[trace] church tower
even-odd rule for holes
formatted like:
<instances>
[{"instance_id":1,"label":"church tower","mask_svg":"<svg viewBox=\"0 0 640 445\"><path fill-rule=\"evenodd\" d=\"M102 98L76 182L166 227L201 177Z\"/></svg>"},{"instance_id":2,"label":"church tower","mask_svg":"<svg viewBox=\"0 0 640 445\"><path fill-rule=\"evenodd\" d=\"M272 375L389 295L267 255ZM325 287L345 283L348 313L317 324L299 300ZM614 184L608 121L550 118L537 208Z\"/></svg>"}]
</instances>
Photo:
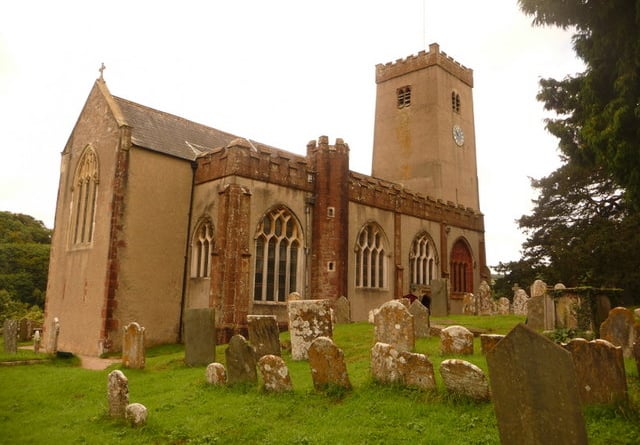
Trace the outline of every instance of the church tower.
<instances>
[{"instance_id":1,"label":"church tower","mask_svg":"<svg viewBox=\"0 0 640 445\"><path fill-rule=\"evenodd\" d=\"M460 64L439 50L439 44L430 44L428 52L422 51L415 56L376 66L376 80L377 86L372 175L401 184L413 191L475 210L479 213L479 202L472 90L473 86L473 71Z\"/></svg>"}]
</instances>

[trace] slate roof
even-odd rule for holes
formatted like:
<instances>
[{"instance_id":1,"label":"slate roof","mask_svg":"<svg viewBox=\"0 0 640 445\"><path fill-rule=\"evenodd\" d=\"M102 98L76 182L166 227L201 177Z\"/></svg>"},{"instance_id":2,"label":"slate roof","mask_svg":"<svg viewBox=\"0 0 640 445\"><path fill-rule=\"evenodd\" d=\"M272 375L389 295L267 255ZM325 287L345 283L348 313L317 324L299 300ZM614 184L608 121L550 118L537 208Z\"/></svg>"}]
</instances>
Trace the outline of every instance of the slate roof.
<instances>
[{"instance_id":1,"label":"slate roof","mask_svg":"<svg viewBox=\"0 0 640 445\"><path fill-rule=\"evenodd\" d=\"M131 127L132 135L132 143L141 147L183 159L193 161L199 155L214 148L225 146L230 142L239 137L234 135L167 113L132 102L112 95L122 113L127 125Z\"/></svg>"}]
</instances>

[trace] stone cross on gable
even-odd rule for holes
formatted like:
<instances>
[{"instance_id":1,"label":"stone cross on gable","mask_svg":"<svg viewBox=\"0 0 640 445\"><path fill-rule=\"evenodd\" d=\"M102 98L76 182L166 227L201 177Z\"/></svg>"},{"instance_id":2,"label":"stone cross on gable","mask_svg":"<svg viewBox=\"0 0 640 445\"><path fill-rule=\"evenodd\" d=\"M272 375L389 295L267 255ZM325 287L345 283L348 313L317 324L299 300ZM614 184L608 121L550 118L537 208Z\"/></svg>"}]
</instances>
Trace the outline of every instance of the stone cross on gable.
<instances>
[{"instance_id":1,"label":"stone cross on gable","mask_svg":"<svg viewBox=\"0 0 640 445\"><path fill-rule=\"evenodd\" d=\"M101 63L101 67L99 68L100 76L100 80L104 80L103 75L103 73L106 68L107 67L103 64L105 63Z\"/></svg>"}]
</instances>

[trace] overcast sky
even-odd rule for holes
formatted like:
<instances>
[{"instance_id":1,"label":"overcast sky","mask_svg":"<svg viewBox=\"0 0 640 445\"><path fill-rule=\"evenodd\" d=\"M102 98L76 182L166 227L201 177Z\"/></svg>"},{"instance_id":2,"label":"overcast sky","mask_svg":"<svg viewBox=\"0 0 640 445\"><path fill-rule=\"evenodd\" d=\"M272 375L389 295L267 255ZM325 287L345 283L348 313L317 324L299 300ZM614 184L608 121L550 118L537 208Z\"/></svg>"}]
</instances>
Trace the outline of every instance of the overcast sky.
<instances>
[{"instance_id":1,"label":"overcast sky","mask_svg":"<svg viewBox=\"0 0 640 445\"><path fill-rule=\"evenodd\" d=\"M349 144L351 169L370 175L375 97L375 65L415 54L437 41L441 50L474 71L474 106L481 210L485 215L487 259L489 265L518 259L524 237L514 220L531 211L532 192L529 179L544 177L559 166L557 141L544 130L545 111L535 98L540 77L562 78L583 70L571 48L570 34L557 29L532 27L531 20L518 10L516 0L378 0L269 1L263 0L203 1L97 1L5 0L0 5L0 210L30 214L52 229L59 176L60 155L103 63L107 66L103 75L112 94L185 118L303 155L308 141L327 134L332 144L339 137Z\"/></svg>"}]
</instances>

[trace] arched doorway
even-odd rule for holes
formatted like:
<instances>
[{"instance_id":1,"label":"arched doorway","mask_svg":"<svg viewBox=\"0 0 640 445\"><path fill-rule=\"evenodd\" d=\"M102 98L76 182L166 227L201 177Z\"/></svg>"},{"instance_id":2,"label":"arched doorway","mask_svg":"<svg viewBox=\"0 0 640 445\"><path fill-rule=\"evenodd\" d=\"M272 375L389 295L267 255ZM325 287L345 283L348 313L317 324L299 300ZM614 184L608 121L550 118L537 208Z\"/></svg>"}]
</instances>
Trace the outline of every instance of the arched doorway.
<instances>
[{"instance_id":1,"label":"arched doorway","mask_svg":"<svg viewBox=\"0 0 640 445\"><path fill-rule=\"evenodd\" d=\"M450 276L451 280L452 294L460 294L473 292L473 261L471 253L467 243L462 239L458 239L455 243L452 248L450 259Z\"/></svg>"}]
</instances>

